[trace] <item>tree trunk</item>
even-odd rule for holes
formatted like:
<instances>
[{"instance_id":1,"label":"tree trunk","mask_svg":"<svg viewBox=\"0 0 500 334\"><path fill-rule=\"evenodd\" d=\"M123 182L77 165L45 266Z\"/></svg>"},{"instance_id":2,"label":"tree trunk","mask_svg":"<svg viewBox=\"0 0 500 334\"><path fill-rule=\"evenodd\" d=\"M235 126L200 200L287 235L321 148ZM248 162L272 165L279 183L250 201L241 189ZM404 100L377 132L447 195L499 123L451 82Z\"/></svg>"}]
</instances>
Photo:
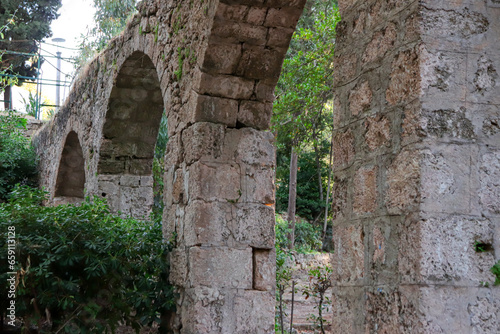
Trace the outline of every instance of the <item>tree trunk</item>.
<instances>
[{"instance_id":1,"label":"tree trunk","mask_svg":"<svg viewBox=\"0 0 500 334\"><path fill-rule=\"evenodd\" d=\"M333 133L331 142L330 153L328 171L328 183L326 199L325 212L324 223L322 240L324 241L326 235L327 227L328 212L329 204L329 197L331 189L331 178L333 161Z\"/></svg>"},{"instance_id":2,"label":"tree trunk","mask_svg":"<svg viewBox=\"0 0 500 334\"><path fill-rule=\"evenodd\" d=\"M4 95L4 109L7 110L13 109L12 102L12 88L10 85L6 85L8 86L5 86Z\"/></svg>"},{"instance_id":3,"label":"tree trunk","mask_svg":"<svg viewBox=\"0 0 500 334\"><path fill-rule=\"evenodd\" d=\"M320 197L320 202L323 202L324 199L322 185L322 178L321 171L320 158L320 154L318 146L316 140L314 146L314 147L316 159L316 164L318 176L318 181Z\"/></svg>"},{"instance_id":4,"label":"tree trunk","mask_svg":"<svg viewBox=\"0 0 500 334\"><path fill-rule=\"evenodd\" d=\"M298 157L294 147L292 147L291 154L290 166L289 187L288 212L288 217L289 227L291 230L289 237L290 241L290 249L294 249L295 225L296 202L297 188L297 174L298 162L297 164Z\"/></svg>"}]
</instances>

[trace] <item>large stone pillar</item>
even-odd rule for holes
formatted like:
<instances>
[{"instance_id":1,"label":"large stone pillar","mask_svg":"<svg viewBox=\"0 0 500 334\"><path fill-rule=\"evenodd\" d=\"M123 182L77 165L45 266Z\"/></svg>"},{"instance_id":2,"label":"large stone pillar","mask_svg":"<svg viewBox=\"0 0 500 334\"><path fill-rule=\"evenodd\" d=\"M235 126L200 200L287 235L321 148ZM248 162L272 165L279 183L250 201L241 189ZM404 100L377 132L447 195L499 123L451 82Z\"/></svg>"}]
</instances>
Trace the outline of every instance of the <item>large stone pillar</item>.
<instances>
[{"instance_id":1,"label":"large stone pillar","mask_svg":"<svg viewBox=\"0 0 500 334\"><path fill-rule=\"evenodd\" d=\"M500 330L500 291L496 288L481 287L480 281L491 282L495 279L488 269L499 259L500 201L500 77L500 3L496 0L474 1L404 1L400 0L358 1L340 1L342 20L338 27L336 70L335 168L334 203L334 258L335 284L333 300L334 320L332 333L494 333ZM478 251L477 243L483 246L484 252Z\"/></svg>"},{"instance_id":2,"label":"large stone pillar","mask_svg":"<svg viewBox=\"0 0 500 334\"><path fill-rule=\"evenodd\" d=\"M181 334L216 333L263 334L274 333L275 290L274 209L274 136L269 130L274 88L278 80L282 63L305 0L275 0L269 1L221 0L211 1L206 13L214 19L209 31L203 38L206 42L203 53L198 55L191 83L192 90L183 89L186 75L180 80L181 96L188 96L181 106L177 122L173 113L169 119L169 130L182 127L182 131L174 131L168 142L166 157L166 209L164 213L164 226L165 236L175 235L176 247L171 256L172 271L170 278L179 293L177 324L175 330Z\"/></svg>"}]
</instances>

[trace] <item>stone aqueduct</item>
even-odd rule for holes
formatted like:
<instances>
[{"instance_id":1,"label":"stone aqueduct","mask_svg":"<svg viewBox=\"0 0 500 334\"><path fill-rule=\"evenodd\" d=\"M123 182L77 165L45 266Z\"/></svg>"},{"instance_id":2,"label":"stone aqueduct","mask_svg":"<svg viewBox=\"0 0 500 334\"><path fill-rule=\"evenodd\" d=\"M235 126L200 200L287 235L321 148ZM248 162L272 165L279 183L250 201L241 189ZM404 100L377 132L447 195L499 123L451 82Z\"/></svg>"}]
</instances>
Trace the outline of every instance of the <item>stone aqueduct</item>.
<instances>
[{"instance_id":1,"label":"stone aqueduct","mask_svg":"<svg viewBox=\"0 0 500 334\"><path fill-rule=\"evenodd\" d=\"M493 281L489 268L500 256L500 0L339 0L342 18L337 30L335 104L334 266L333 333L500 333L500 289L481 287L479 281ZM35 136L35 143L41 156L42 183L55 201L79 201L85 195L105 196L113 209L141 217L152 204L151 164L162 111L167 113L169 138L166 155L164 231L167 237L176 231L176 247L172 255L172 280L180 292L177 318L172 322L175 333L274 333L274 159L273 136L268 130L275 87L286 50L305 0L150 0L142 3L138 14L119 37L86 68L57 116ZM488 252L474 252L475 241L490 245Z\"/></svg>"}]
</instances>

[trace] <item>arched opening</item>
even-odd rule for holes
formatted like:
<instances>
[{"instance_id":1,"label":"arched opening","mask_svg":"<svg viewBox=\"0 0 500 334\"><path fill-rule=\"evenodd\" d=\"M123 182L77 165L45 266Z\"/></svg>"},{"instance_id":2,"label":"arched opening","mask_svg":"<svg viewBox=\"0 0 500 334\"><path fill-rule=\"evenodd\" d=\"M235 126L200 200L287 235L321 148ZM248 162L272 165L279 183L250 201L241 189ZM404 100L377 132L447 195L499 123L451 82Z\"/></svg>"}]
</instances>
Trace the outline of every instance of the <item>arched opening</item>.
<instances>
[{"instance_id":1,"label":"arched opening","mask_svg":"<svg viewBox=\"0 0 500 334\"><path fill-rule=\"evenodd\" d=\"M142 52L134 52L125 62L121 68L111 92L104 126L98 167L99 181L99 195L107 199L112 211L139 218L148 216L153 205L153 184L152 169L156 143L164 107L160 84L155 67L150 58Z\"/></svg>"},{"instance_id":2,"label":"arched opening","mask_svg":"<svg viewBox=\"0 0 500 334\"><path fill-rule=\"evenodd\" d=\"M54 203L57 204L74 203L78 203L82 201L84 197L85 177L83 152L76 132L71 131L67 136L61 156L56 184Z\"/></svg>"}]
</instances>

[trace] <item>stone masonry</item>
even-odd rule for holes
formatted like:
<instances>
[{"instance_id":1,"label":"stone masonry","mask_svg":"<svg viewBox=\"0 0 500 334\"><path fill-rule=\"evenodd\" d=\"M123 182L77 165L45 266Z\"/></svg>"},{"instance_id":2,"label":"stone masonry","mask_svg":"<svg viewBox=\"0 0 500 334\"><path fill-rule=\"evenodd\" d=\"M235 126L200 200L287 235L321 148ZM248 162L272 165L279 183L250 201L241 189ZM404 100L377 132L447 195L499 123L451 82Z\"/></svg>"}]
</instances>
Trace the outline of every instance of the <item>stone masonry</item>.
<instances>
[{"instance_id":1,"label":"stone masonry","mask_svg":"<svg viewBox=\"0 0 500 334\"><path fill-rule=\"evenodd\" d=\"M343 20L339 23L336 50L335 118L334 253L333 333L494 333L500 331L500 289L481 286L480 281L494 281L489 269L500 257L500 55L500 2L496 0L339 0ZM148 214L153 203L151 165L161 114L167 114L169 139L166 153L163 227L165 238L175 237L171 278L179 293L177 314L172 321L173 333L274 333L274 158L273 135L268 131L274 90L286 51L305 0L151 0L140 3L139 12L120 36L84 70L60 112L34 138L41 160L41 181L55 203L81 200L83 196L105 196L114 211L141 217ZM475 252L476 243L485 245L487 252ZM64 187L69 175L75 176L71 187Z\"/></svg>"},{"instance_id":2,"label":"stone masonry","mask_svg":"<svg viewBox=\"0 0 500 334\"><path fill-rule=\"evenodd\" d=\"M335 103L337 110L335 124L334 242L335 248L333 267L336 274L333 297L334 321L332 333L500 333L500 289L482 286L481 282L493 282L494 278L489 269L500 257L500 9L500 0L426 0L414 1L392 0L339 0L342 20L337 29ZM476 252L475 243L483 244L487 252Z\"/></svg>"},{"instance_id":3,"label":"stone masonry","mask_svg":"<svg viewBox=\"0 0 500 334\"><path fill-rule=\"evenodd\" d=\"M80 75L63 107L51 122L36 134L34 141L41 158L41 183L49 192L53 203L74 202L86 196L100 196L107 199L113 211L141 218L149 213L153 202L152 159L162 113L167 115L169 140L166 152L163 227L165 238L175 238L175 248L171 255L171 279L179 293L176 316L172 319L172 332L177 333L274 333L275 268L274 237L274 155L273 136L269 130L274 88L293 32L306 0L148 0L139 4L139 12L128 25L124 33L113 40L108 48L94 59ZM75 179L74 193L63 186L69 175L78 175Z\"/></svg>"}]
</instances>

